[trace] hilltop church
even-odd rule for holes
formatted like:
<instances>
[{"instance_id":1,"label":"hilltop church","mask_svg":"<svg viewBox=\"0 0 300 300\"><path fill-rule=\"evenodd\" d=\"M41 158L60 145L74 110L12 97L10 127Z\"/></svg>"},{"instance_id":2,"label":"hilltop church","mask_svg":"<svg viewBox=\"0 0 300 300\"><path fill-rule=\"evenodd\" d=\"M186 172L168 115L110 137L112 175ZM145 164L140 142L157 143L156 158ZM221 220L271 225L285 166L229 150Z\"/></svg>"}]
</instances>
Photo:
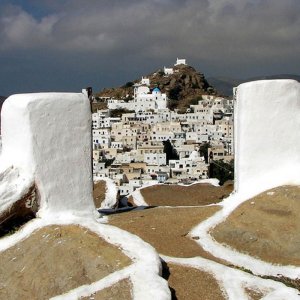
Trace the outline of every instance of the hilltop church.
<instances>
[{"instance_id":1,"label":"hilltop church","mask_svg":"<svg viewBox=\"0 0 300 300\"><path fill-rule=\"evenodd\" d=\"M156 87L151 92L149 87L150 85L150 80L147 78L142 77L142 78L141 82L134 85L134 109L136 112L139 111L163 109L167 109L167 96L165 93L161 93L160 89Z\"/></svg>"},{"instance_id":2,"label":"hilltop church","mask_svg":"<svg viewBox=\"0 0 300 300\"><path fill-rule=\"evenodd\" d=\"M167 103L168 99L166 93L162 93L158 87L154 88L151 92L150 87L150 79L148 78L142 77L141 81L133 85L134 91L134 99L129 101L128 102L120 99L107 99L108 108L113 110L114 109L122 109L133 110L136 112L143 112L148 110L152 110L154 111L167 108ZM164 71L165 77L174 73L174 68L168 68L164 67ZM186 65L186 59L177 59L174 65L175 67L179 65Z\"/></svg>"}]
</instances>

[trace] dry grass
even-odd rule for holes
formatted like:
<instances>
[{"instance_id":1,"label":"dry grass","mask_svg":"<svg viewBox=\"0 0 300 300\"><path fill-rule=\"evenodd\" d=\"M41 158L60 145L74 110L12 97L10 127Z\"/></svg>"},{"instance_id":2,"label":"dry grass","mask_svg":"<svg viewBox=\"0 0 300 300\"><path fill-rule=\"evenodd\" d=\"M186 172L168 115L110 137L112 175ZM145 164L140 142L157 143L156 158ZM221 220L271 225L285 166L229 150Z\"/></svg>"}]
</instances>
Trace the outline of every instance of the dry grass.
<instances>
[{"instance_id":1,"label":"dry grass","mask_svg":"<svg viewBox=\"0 0 300 300\"><path fill-rule=\"evenodd\" d=\"M102 278L117 270L122 268L130 264L131 260L127 257L117 248L109 244L87 229L72 225L68 226L53 226L45 227L35 232L29 237L15 246L10 248L5 251L0 253L0 299L46 299L58 295L85 284L89 284Z\"/></svg>"},{"instance_id":2,"label":"dry grass","mask_svg":"<svg viewBox=\"0 0 300 300\"><path fill-rule=\"evenodd\" d=\"M272 263L283 265L291 265L300 266L300 259L299 255L300 251L300 220L299 216L300 212L300 188L297 186L283 186L265 192L242 204L228 217L226 221L216 226L212 233L213 236L218 242L227 244L239 251Z\"/></svg>"}]
</instances>

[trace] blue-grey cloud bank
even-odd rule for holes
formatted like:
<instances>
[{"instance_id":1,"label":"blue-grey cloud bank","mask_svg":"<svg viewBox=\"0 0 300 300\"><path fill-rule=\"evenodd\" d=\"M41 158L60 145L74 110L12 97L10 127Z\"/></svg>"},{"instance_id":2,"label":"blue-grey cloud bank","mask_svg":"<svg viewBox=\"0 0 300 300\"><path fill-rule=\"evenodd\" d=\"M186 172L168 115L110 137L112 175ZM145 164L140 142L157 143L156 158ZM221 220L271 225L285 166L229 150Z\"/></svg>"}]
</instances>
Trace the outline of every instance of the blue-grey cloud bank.
<instances>
[{"instance_id":1,"label":"blue-grey cloud bank","mask_svg":"<svg viewBox=\"0 0 300 300\"><path fill-rule=\"evenodd\" d=\"M0 6L0 96L23 92L56 91L80 91L83 86L93 86L96 91L106 86L116 86L162 67L172 65L177 57L186 58L189 63L208 76L219 75L241 78L250 76L289 73L299 74L300 32L300 0L294 0L126 0L22 0L2 0Z\"/></svg>"}]
</instances>

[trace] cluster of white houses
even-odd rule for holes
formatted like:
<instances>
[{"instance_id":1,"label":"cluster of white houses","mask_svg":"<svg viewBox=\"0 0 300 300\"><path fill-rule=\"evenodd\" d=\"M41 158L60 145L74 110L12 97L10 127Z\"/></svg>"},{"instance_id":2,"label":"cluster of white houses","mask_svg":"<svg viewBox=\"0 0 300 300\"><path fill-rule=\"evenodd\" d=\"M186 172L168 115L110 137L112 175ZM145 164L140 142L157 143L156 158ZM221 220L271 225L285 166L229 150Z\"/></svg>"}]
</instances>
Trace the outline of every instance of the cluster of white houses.
<instances>
[{"instance_id":1,"label":"cluster of white houses","mask_svg":"<svg viewBox=\"0 0 300 300\"><path fill-rule=\"evenodd\" d=\"M204 94L198 104L190 106L185 113L180 113L176 110L172 111L167 108L167 97L156 88L150 92L150 79L142 78L141 82L133 86L134 90L134 98L128 107L128 102L108 99L108 109L98 111L92 115L93 125L93 174L98 177L108 177L114 180L119 189L121 196L129 194L141 186L151 184L154 180L161 183L177 183L208 178L209 161L200 156L200 146L204 143L209 143L208 155L209 159L230 161L233 157L233 100ZM178 158L167 161L167 155L164 151L164 144L168 140L177 152ZM124 113L119 117L111 117L111 111L117 108L127 109L133 112Z\"/></svg>"}]
</instances>

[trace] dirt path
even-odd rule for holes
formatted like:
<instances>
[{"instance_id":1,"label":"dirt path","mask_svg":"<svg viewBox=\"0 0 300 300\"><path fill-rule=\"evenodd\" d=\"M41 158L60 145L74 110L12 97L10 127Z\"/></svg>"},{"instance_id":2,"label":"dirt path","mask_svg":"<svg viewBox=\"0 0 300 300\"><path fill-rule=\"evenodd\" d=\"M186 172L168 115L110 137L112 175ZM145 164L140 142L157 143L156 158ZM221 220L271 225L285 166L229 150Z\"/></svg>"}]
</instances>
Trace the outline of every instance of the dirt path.
<instances>
[{"instance_id":1,"label":"dirt path","mask_svg":"<svg viewBox=\"0 0 300 300\"><path fill-rule=\"evenodd\" d=\"M53 296L58 295L84 284L88 284L98 280L113 272L131 264L131 260L127 257L116 247L109 244L95 234L84 228L73 225L71 226L53 226L45 227L35 232L28 238L3 252L0 252L0 299L48 299Z\"/></svg>"}]
</instances>

